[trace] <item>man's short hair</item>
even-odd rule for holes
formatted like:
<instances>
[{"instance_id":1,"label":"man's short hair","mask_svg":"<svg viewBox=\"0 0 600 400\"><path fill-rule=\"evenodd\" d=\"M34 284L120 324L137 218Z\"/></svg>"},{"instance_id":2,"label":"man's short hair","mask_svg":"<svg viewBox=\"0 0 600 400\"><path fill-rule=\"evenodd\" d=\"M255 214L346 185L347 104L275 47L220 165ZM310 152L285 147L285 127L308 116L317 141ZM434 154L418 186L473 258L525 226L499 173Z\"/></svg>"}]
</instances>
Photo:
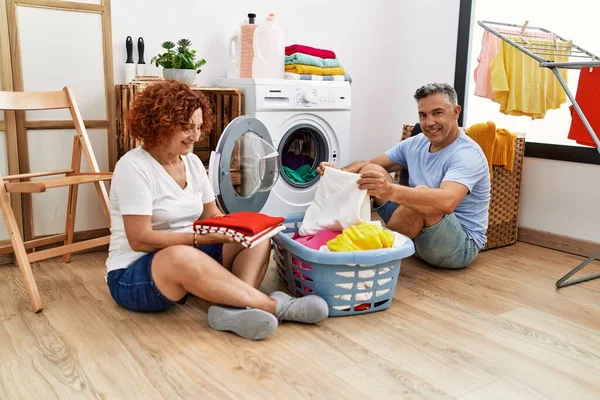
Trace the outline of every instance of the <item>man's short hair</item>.
<instances>
[{"instance_id":1,"label":"man's short hair","mask_svg":"<svg viewBox=\"0 0 600 400\"><path fill-rule=\"evenodd\" d=\"M414 97L417 102L423 98L430 95L439 94L444 94L452 105L454 106L458 105L457 94L454 88L448 84L444 83L432 83L425 85L416 90Z\"/></svg>"}]
</instances>

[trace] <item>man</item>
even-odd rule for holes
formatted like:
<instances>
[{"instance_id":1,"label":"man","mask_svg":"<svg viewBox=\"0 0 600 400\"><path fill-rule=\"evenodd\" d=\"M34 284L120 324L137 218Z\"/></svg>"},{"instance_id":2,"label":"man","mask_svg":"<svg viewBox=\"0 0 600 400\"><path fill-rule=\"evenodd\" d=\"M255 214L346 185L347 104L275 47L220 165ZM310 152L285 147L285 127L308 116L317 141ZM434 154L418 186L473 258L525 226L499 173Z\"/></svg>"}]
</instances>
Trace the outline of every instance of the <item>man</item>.
<instances>
[{"instance_id":1,"label":"man","mask_svg":"<svg viewBox=\"0 0 600 400\"><path fill-rule=\"evenodd\" d=\"M466 135L458 126L458 119L461 109L457 102L457 94L449 84L432 83L419 88L414 95L418 105L419 120L422 133L402 141L391 149L368 162L355 162L341 170L361 174L357 184L374 198L377 212L388 228L395 230L413 239L417 256L433 266L448 268L464 268L472 262L486 242L490 196L490 178L488 165L485 156L478 144ZM409 186L395 185L388 172L398 172L402 166L409 169ZM321 163L318 170L322 175L326 166L338 168L330 163Z\"/></svg>"}]
</instances>

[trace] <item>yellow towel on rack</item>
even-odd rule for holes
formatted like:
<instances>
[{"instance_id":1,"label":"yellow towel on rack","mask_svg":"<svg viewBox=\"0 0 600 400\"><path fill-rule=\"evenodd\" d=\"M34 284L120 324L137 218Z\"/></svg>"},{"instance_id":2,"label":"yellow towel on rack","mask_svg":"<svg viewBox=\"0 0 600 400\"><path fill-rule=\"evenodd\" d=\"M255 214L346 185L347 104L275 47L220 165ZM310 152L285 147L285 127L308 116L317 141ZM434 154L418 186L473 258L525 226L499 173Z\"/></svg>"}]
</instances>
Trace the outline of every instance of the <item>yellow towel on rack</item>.
<instances>
[{"instance_id":1,"label":"yellow towel on rack","mask_svg":"<svg viewBox=\"0 0 600 400\"><path fill-rule=\"evenodd\" d=\"M391 248L394 243L394 238L392 232L386 230L379 226L364 221L359 224L345 228L341 234L326 243L327 248L333 252L348 252L364 250L368 250L386 248Z\"/></svg>"},{"instance_id":2,"label":"yellow towel on rack","mask_svg":"<svg viewBox=\"0 0 600 400\"><path fill-rule=\"evenodd\" d=\"M345 69L342 67L326 67L326 68L307 65L297 64L290 64L285 66L285 72L289 72L298 74L321 75L345 75Z\"/></svg>"},{"instance_id":3,"label":"yellow towel on rack","mask_svg":"<svg viewBox=\"0 0 600 400\"><path fill-rule=\"evenodd\" d=\"M489 122L485 123L479 123L473 125L466 130L467 135L477 142L482 149L488 163L490 175L492 177L492 161L496 139L496 126L494 122Z\"/></svg>"},{"instance_id":4,"label":"yellow towel on rack","mask_svg":"<svg viewBox=\"0 0 600 400\"><path fill-rule=\"evenodd\" d=\"M513 171L514 155L514 145L518 134L512 133L505 129L500 128L496 130L495 141L495 145L492 160L493 165L501 166L510 171Z\"/></svg>"},{"instance_id":5,"label":"yellow towel on rack","mask_svg":"<svg viewBox=\"0 0 600 400\"><path fill-rule=\"evenodd\" d=\"M566 103L566 93L552 72L549 68L540 67L537 61L520 50L503 41L491 67L492 90L494 94L493 101L500 104L500 112L508 115L529 116L533 119L544 118L547 110L559 108L561 104ZM545 52L552 53L555 47L545 47L553 44L552 40L528 39L533 46L549 49ZM568 55L544 55L543 57L559 62L568 61ZM560 73L566 84L567 80L567 71L561 68Z\"/></svg>"}]
</instances>

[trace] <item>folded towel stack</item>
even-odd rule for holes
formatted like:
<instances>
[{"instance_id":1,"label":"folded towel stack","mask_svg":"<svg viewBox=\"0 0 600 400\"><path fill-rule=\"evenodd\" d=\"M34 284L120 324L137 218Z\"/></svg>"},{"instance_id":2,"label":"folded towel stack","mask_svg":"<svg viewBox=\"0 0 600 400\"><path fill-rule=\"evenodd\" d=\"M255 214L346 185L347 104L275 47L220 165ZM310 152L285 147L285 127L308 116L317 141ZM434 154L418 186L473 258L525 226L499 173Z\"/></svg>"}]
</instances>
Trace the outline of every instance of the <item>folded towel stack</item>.
<instances>
[{"instance_id":1,"label":"folded towel stack","mask_svg":"<svg viewBox=\"0 0 600 400\"><path fill-rule=\"evenodd\" d=\"M305 80L336 81L347 81L351 82L351 77L347 74L345 69L337 58L334 52L330 50L320 49L303 45L296 44L285 47L285 72L284 76L286 79Z\"/></svg>"},{"instance_id":2,"label":"folded towel stack","mask_svg":"<svg viewBox=\"0 0 600 400\"><path fill-rule=\"evenodd\" d=\"M282 224L285 218L279 217L272 217L264 214L253 212L235 212L229 214L201 220L194 221L193 227L196 233L202 235L213 233L220 233L232 237L236 242L241 243L244 247L251 248L285 230L285 226Z\"/></svg>"}]
</instances>

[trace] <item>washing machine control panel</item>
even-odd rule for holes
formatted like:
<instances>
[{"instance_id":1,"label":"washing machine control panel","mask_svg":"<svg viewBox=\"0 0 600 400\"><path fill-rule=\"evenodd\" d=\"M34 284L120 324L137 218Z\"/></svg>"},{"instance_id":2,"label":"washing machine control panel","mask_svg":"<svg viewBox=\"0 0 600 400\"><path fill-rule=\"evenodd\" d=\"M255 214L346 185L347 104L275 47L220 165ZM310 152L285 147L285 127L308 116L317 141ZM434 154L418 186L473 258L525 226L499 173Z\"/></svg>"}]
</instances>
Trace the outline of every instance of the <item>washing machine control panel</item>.
<instances>
[{"instance_id":1,"label":"washing machine control panel","mask_svg":"<svg viewBox=\"0 0 600 400\"><path fill-rule=\"evenodd\" d=\"M332 90L324 89L318 89L314 88L312 89L297 89L296 92L295 103L297 106L301 106L309 108L315 106L334 106L336 102L336 98L335 94Z\"/></svg>"}]
</instances>

